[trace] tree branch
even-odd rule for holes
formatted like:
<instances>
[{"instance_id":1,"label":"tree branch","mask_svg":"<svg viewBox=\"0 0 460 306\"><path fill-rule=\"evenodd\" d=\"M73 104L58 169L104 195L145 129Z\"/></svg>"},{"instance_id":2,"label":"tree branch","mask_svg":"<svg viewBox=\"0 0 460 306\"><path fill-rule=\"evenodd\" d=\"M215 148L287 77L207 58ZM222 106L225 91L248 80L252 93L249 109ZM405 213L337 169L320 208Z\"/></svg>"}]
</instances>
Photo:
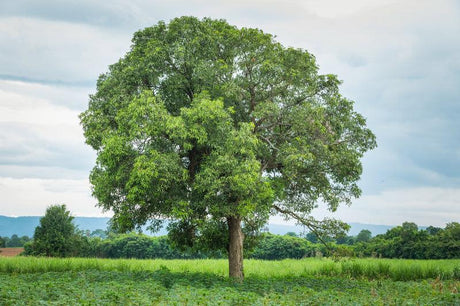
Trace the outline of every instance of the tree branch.
<instances>
[{"instance_id":1,"label":"tree branch","mask_svg":"<svg viewBox=\"0 0 460 306\"><path fill-rule=\"evenodd\" d=\"M281 213L289 216L295 219L302 224L312 231L317 237L324 246L330 251L332 251L332 250L329 245L325 242L321 236L318 231L320 230L320 226L311 222L311 220L307 220L303 218L294 212L284 209L274 204L271 206L276 210Z\"/></svg>"}]
</instances>

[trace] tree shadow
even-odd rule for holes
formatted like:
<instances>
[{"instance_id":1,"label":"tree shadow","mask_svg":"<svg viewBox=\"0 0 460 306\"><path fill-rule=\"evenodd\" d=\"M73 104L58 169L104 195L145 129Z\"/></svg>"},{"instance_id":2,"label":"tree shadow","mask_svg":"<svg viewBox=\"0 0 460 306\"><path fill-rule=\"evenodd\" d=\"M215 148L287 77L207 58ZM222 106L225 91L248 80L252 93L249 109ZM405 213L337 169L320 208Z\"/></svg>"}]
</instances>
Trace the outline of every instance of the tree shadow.
<instances>
[{"instance_id":1,"label":"tree shadow","mask_svg":"<svg viewBox=\"0 0 460 306\"><path fill-rule=\"evenodd\" d=\"M126 272L114 271L106 272L101 275L100 281L117 280L121 273L125 279L127 275L130 280L137 282L156 282L167 290L171 289L174 286L183 286L209 290L226 288L235 290L239 292L249 292L264 296L269 292L274 293L283 294L290 291L294 288L307 288L317 292L340 289L344 291L359 287L363 288L363 282L344 278L308 275L298 276L268 277L246 277L243 282L239 282L230 278L216 275L211 273L199 272L171 272L167 267L163 267L154 271L144 271Z\"/></svg>"}]
</instances>

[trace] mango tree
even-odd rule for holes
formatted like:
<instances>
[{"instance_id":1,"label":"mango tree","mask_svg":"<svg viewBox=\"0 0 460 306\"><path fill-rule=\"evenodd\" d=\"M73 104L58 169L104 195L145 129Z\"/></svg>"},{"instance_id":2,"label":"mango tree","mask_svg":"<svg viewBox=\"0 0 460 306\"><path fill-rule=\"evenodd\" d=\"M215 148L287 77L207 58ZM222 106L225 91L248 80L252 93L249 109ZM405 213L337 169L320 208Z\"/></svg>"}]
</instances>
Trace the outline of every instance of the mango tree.
<instances>
[{"instance_id":1,"label":"mango tree","mask_svg":"<svg viewBox=\"0 0 460 306\"><path fill-rule=\"evenodd\" d=\"M271 36L257 29L235 27L222 20L181 17L135 32L129 52L98 78L96 94L90 96L89 107L80 117L87 143L97 151L97 162L90 175L94 195L103 209L114 211L113 224L121 230L128 230L148 222L154 227L162 220L169 220L169 236L181 246L222 247L228 251L230 277L243 279L243 242L267 223L269 215L278 214L294 219L317 233L344 229L347 225L335 219L317 220L310 216L312 211L322 201L334 212L340 203L349 203L361 193L356 183L362 171L360 159L366 151L376 146L375 137L366 126L365 119L353 109L353 102L339 94L340 80L334 75L320 75L313 55L304 50L284 47Z\"/></svg>"}]
</instances>

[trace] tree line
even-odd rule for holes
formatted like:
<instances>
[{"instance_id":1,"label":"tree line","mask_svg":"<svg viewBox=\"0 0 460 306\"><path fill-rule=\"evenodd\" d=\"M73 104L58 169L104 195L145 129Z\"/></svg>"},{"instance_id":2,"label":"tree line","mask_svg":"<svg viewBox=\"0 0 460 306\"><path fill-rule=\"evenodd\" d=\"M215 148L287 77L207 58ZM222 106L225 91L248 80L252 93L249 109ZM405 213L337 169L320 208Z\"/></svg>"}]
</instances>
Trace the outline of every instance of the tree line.
<instances>
[{"instance_id":1,"label":"tree line","mask_svg":"<svg viewBox=\"0 0 460 306\"><path fill-rule=\"evenodd\" d=\"M249 258L269 260L278 260L288 258L321 257L372 257L422 259L437 259L460 258L460 223L455 222L449 223L443 228L431 226L425 229L419 229L415 223L405 222L401 226L397 226L380 235L373 237L369 230L363 230L356 236L324 237L320 240L315 234L309 233L302 237L292 232L285 235L277 235L269 233L260 233L251 240L247 240L245 258ZM176 239L172 239L168 236L153 237L134 232L121 234L110 230L81 231L72 223L73 218L66 209L65 205L55 205L48 208L46 214L40 221L40 225L36 228L33 239L24 243L25 255L69 257L130 258L150 259L154 258L175 259L210 258L227 258L227 251L224 246L219 250L204 247L207 242L198 247L189 247L177 244Z\"/></svg>"},{"instance_id":2,"label":"tree line","mask_svg":"<svg viewBox=\"0 0 460 306\"><path fill-rule=\"evenodd\" d=\"M14 234L10 237L0 237L0 248L13 247L23 247L25 243L29 242L31 239L31 238L25 235L20 237L18 235Z\"/></svg>"},{"instance_id":3,"label":"tree line","mask_svg":"<svg viewBox=\"0 0 460 306\"><path fill-rule=\"evenodd\" d=\"M377 256L387 258L429 259L441 259L460 258L460 223L455 222L449 223L443 228L429 226L428 228L420 230L415 223L405 222L400 226L395 227L389 230L384 234L376 236L365 243L358 243L355 247L355 252L364 256Z\"/></svg>"}]
</instances>

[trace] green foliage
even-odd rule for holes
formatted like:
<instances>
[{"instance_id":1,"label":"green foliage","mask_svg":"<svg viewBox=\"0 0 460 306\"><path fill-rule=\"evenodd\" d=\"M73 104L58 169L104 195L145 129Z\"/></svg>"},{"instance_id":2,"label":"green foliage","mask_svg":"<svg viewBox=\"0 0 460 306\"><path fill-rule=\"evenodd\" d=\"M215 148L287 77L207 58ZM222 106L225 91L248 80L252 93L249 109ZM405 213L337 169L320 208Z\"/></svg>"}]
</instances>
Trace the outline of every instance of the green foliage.
<instances>
[{"instance_id":1,"label":"green foliage","mask_svg":"<svg viewBox=\"0 0 460 306\"><path fill-rule=\"evenodd\" d=\"M86 140L98 153L97 162L89 178L100 207L114 212L113 225L120 231L130 230L153 219L167 217L177 221L171 227L170 239L176 239L178 245L211 247L225 251L229 239L217 233L227 219L235 217L243 222L248 237L265 224L271 213L281 213L315 229L334 232L346 226L335 220L316 221L310 215L319 199L326 203L331 211L335 211L341 202L349 203L361 193L356 183L362 171L360 159L364 153L376 146L375 137L366 126L364 118L353 110L353 103L339 94L340 81L333 75L319 75L314 56L301 49L286 48L274 40L273 36L256 29L237 28L222 20L182 17L171 20L168 24L163 22L135 33L130 51L98 79L96 93L90 97L88 109L80 115Z\"/></svg>"},{"instance_id":2,"label":"green foliage","mask_svg":"<svg viewBox=\"0 0 460 306\"><path fill-rule=\"evenodd\" d=\"M6 248L4 247L12 248L23 247L31 243L31 239L27 236L25 236L19 237L18 235L14 234L10 237L0 237L0 248Z\"/></svg>"},{"instance_id":3,"label":"green foliage","mask_svg":"<svg viewBox=\"0 0 460 306\"><path fill-rule=\"evenodd\" d=\"M364 229L362 230L361 230L359 234L358 234L356 238L356 242L368 242L372 237L371 231Z\"/></svg>"},{"instance_id":4,"label":"green foliage","mask_svg":"<svg viewBox=\"0 0 460 306\"><path fill-rule=\"evenodd\" d=\"M139 259L154 258L175 259L186 258L201 258L205 255L198 253L186 253L172 247L168 237L151 237L133 233L128 234L118 235L111 235L108 239L102 240L96 239L90 240L90 243L93 247L89 257L118 258L135 258Z\"/></svg>"},{"instance_id":5,"label":"green foliage","mask_svg":"<svg viewBox=\"0 0 460 306\"><path fill-rule=\"evenodd\" d=\"M24 236L20 237L18 235L14 234L10 237L0 237L0 248L14 248L23 247L26 243L30 241L30 239L28 236Z\"/></svg>"},{"instance_id":6,"label":"green foliage","mask_svg":"<svg viewBox=\"0 0 460 306\"><path fill-rule=\"evenodd\" d=\"M366 243L360 243L355 246L355 253L361 253L365 256L377 256L389 258L429 259L439 259L460 258L460 224L456 222L448 223L444 229L439 228L429 227L425 230L418 230L418 226L413 223L406 222L399 226L395 227L389 230L384 235L378 235L370 240Z\"/></svg>"},{"instance_id":7,"label":"green foliage","mask_svg":"<svg viewBox=\"0 0 460 306\"><path fill-rule=\"evenodd\" d=\"M85 241L83 237L79 234L77 234L76 229L72 221L74 219L67 210L65 205L53 205L48 207L44 216L40 220L40 225L36 227L32 243L25 244L25 255L47 256L66 257L74 255L82 248L84 247Z\"/></svg>"},{"instance_id":8,"label":"green foliage","mask_svg":"<svg viewBox=\"0 0 460 306\"><path fill-rule=\"evenodd\" d=\"M317 243L318 242L318 238L316 234L312 232L308 232L306 235L306 239L311 242L313 243Z\"/></svg>"},{"instance_id":9,"label":"green foliage","mask_svg":"<svg viewBox=\"0 0 460 306\"><path fill-rule=\"evenodd\" d=\"M390 230L385 234L377 236L368 240L357 238L363 233L369 235L368 231L363 230L357 237L345 236L337 238L335 242L330 238L326 238L327 246L319 242L313 243L307 239L301 238L289 233L283 236L267 233L257 236L249 232L245 234L252 239L245 239L245 258L278 260L288 258L314 257L320 254L327 257L339 258L370 257L427 259L459 258L459 224L454 222L449 224L444 228L437 228L433 234L429 234L430 228L419 230L415 224L406 223ZM105 239L101 239L99 235L106 236L106 232L99 230L92 233L87 237L80 232L68 243L74 243L72 256L85 257L120 258L162 258L166 259L195 258L222 258L226 256L226 237L228 237L228 230L225 223L218 224L202 223L200 228L201 234L192 245L187 245L189 232L183 230L188 227L183 225L176 226L172 221L168 237L152 237L136 233L124 234L110 233ZM20 238L14 234L11 238L3 237L7 247L22 246L29 238L25 236ZM25 246L29 255L34 242L28 241ZM306 238L316 238L309 233ZM249 231L250 226L244 228Z\"/></svg>"},{"instance_id":10,"label":"green foliage","mask_svg":"<svg viewBox=\"0 0 460 306\"><path fill-rule=\"evenodd\" d=\"M15 234L10 237L11 238L4 237L5 245L5 247L21 247L30 240L30 238L26 236L20 237L17 235Z\"/></svg>"},{"instance_id":11,"label":"green foliage","mask_svg":"<svg viewBox=\"0 0 460 306\"><path fill-rule=\"evenodd\" d=\"M92 231L89 236L92 237L98 237L102 239L103 239L107 238L108 232L104 230L100 229L95 229L97 230Z\"/></svg>"},{"instance_id":12,"label":"green foliage","mask_svg":"<svg viewBox=\"0 0 460 306\"><path fill-rule=\"evenodd\" d=\"M356 240L357 237L352 236L342 235L336 239L336 243L338 244L342 244L351 245L355 244Z\"/></svg>"},{"instance_id":13,"label":"green foliage","mask_svg":"<svg viewBox=\"0 0 460 306\"><path fill-rule=\"evenodd\" d=\"M204 233L193 248L178 245L178 241L181 241L181 236L172 240L168 237L172 234L182 235L176 232L172 228L168 236L153 237L141 234L134 233L124 234L109 234L108 238L102 240L98 237L88 238L80 236L83 242L73 255L77 257L120 258L152 259L156 258L169 259L212 258L223 258L227 256L226 252L216 251L216 246L208 246L208 244L225 242L224 237L228 235L227 229L223 226L222 231L217 231L214 233ZM315 257L318 252L326 256L345 257L354 257L353 250L345 246L331 244L327 247L322 244L313 244L302 238L289 235L284 236L267 233L260 236L255 240L249 239L245 240L246 258L277 260L291 258ZM210 228L215 229L215 225Z\"/></svg>"},{"instance_id":14,"label":"green foliage","mask_svg":"<svg viewBox=\"0 0 460 306\"><path fill-rule=\"evenodd\" d=\"M263 235L257 246L251 254L251 258L270 260L276 260L290 258L297 258L310 257L315 251L315 247L311 243L304 239L288 235L281 236L267 233Z\"/></svg>"},{"instance_id":15,"label":"green foliage","mask_svg":"<svg viewBox=\"0 0 460 306\"><path fill-rule=\"evenodd\" d=\"M458 305L460 301L460 282L449 277L460 261L364 260L357 260L336 262L316 259L272 261L246 260L247 277L243 284L225 278L227 263L223 260L120 260L35 258L31 257L13 258L0 258L0 304L63 304L70 305L93 304L101 305L138 304L142 305L159 304L189 304L210 305L223 304L254 305L264 304L299 305L303 304L338 305ZM438 272L447 277L429 276L423 271L429 271L431 267L438 267Z\"/></svg>"}]
</instances>

